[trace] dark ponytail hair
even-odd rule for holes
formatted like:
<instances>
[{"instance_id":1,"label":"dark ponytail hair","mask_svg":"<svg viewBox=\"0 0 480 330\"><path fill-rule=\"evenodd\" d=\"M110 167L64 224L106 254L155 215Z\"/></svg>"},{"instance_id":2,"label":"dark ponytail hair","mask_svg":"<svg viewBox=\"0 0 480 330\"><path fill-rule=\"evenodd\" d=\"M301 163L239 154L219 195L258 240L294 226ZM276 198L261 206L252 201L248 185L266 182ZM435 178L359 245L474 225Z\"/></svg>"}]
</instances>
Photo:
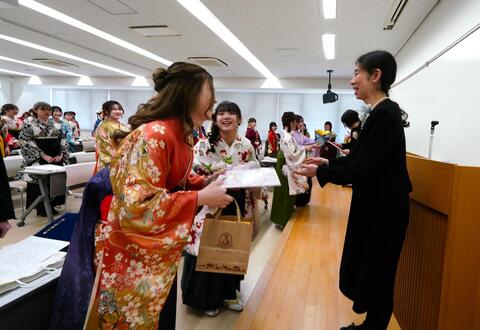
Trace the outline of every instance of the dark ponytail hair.
<instances>
[{"instance_id":1,"label":"dark ponytail hair","mask_svg":"<svg viewBox=\"0 0 480 330\"><path fill-rule=\"evenodd\" d=\"M219 112L227 112L235 114L238 118L240 122L242 118L240 107L235 103L230 101L223 101L217 106L212 116L212 123L210 132L208 134L208 139L210 146L209 150L214 153L214 148L217 144L220 138L220 130L216 122L216 118Z\"/></svg>"},{"instance_id":2,"label":"dark ponytail hair","mask_svg":"<svg viewBox=\"0 0 480 330\"><path fill-rule=\"evenodd\" d=\"M190 116L205 82L207 82L211 90L212 96L212 101L210 107L204 110L207 112L214 104L214 97L213 78L206 70L199 66L194 64L183 62L175 62L166 69L162 68L156 69L152 75L155 91L158 93L145 104L140 104L136 113L130 117L128 121L133 131L143 124L156 120L177 117L183 124L185 142L191 144L189 137L194 127L193 121ZM120 132L114 136L118 140L129 134Z\"/></svg>"},{"instance_id":3,"label":"dark ponytail hair","mask_svg":"<svg viewBox=\"0 0 480 330\"><path fill-rule=\"evenodd\" d=\"M388 97L389 95L389 91L391 86L396 78L397 65L394 56L390 53L386 51L378 50L364 54L357 59L356 64L360 66L364 69L370 74L371 74L377 69L381 71L380 88ZM404 127L409 127L408 114L400 108L401 113L402 121Z\"/></svg>"},{"instance_id":4,"label":"dark ponytail hair","mask_svg":"<svg viewBox=\"0 0 480 330\"><path fill-rule=\"evenodd\" d=\"M291 130L290 125L289 127L290 122L295 121L296 119L296 115L292 112L284 112L281 118L283 127L284 129L287 128L287 131L290 132Z\"/></svg>"}]
</instances>

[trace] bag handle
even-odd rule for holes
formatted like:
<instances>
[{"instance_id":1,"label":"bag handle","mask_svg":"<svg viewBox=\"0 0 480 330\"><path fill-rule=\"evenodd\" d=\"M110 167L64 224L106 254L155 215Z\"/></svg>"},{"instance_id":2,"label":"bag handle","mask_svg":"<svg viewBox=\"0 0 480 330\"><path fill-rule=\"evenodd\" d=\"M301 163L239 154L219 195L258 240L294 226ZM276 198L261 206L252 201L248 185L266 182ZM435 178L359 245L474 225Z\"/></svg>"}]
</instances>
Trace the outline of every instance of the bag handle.
<instances>
[{"instance_id":1,"label":"bag handle","mask_svg":"<svg viewBox=\"0 0 480 330\"><path fill-rule=\"evenodd\" d=\"M235 202L236 206L237 223L240 223L241 221L241 215L242 215L239 204L238 203L235 199L232 200ZM215 221L216 219L217 221L220 216L223 209L219 208L216 213L214 217Z\"/></svg>"}]
</instances>

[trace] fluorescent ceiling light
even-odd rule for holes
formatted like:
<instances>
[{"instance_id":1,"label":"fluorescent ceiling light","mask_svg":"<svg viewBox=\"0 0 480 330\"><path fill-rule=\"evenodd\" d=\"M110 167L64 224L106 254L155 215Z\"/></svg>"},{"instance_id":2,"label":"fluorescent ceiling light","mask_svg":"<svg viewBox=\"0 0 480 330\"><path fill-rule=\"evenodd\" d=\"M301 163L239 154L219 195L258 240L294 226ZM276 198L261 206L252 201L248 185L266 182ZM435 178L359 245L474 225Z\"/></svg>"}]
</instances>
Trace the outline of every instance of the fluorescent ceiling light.
<instances>
[{"instance_id":1,"label":"fluorescent ceiling light","mask_svg":"<svg viewBox=\"0 0 480 330\"><path fill-rule=\"evenodd\" d=\"M28 82L28 85L42 85L42 82L38 76L31 76L31 77Z\"/></svg>"},{"instance_id":2,"label":"fluorescent ceiling light","mask_svg":"<svg viewBox=\"0 0 480 330\"><path fill-rule=\"evenodd\" d=\"M137 76L133 81L131 85L133 87L148 87L150 86L146 78L141 76Z\"/></svg>"},{"instance_id":3,"label":"fluorescent ceiling light","mask_svg":"<svg viewBox=\"0 0 480 330\"><path fill-rule=\"evenodd\" d=\"M322 0L323 14L324 18L327 19L335 19L336 17L336 0Z\"/></svg>"},{"instance_id":4,"label":"fluorescent ceiling light","mask_svg":"<svg viewBox=\"0 0 480 330\"><path fill-rule=\"evenodd\" d=\"M93 84L90 78L91 77L86 76L82 76L77 83L78 86L92 86Z\"/></svg>"},{"instance_id":5,"label":"fluorescent ceiling light","mask_svg":"<svg viewBox=\"0 0 480 330\"><path fill-rule=\"evenodd\" d=\"M266 78L271 81L278 80L262 62L257 58L250 51L227 27L199 0L177 0L181 5L210 29L229 46L241 56ZM282 88L280 82L278 88Z\"/></svg>"},{"instance_id":6,"label":"fluorescent ceiling light","mask_svg":"<svg viewBox=\"0 0 480 330\"><path fill-rule=\"evenodd\" d=\"M335 34L323 34L322 37L323 50L324 56L327 60L331 60L335 58Z\"/></svg>"},{"instance_id":7,"label":"fluorescent ceiling light","mask_svg":"<svg viewBox=\"0 0 480 330\"><path fill-rule=\"evenodd\" d=\"M3 69L0 68L0 72L3 72L11 74L23 76L28 77L33 77L33 75L28 74L16 71L11 70Z\"/></svg>"},{"instance_id":8,"label":"fluorescent ceiling light","mask_svg":"<svg viewBox=\"0 0 480 330\"><path fill-rule=\"evenodd\" d=\"M10 62L22 64L38 68L55 72L71 76L81 77L85 76L79 74L63 70L51 68L46 66L41 65L22 61L7 57L3 56L0 56L0 60L8 61Z\"/></svg>"},{"instance_id":9,"label":"fluorescent ceiling light","mask_svg":"<svg viewBox=\"0 0 480 330\"><path fill-rule=\"evenodd\" d=\"M107 65L92 61L70 54L50 48L46 47L30 42L16 38L1 34L0 35L0 39L1 39L15 43L24 46L42 51L74 60L92 65L101 68L108 70L128 76L136 77L139 75L123 70Z\"/></svg>"},{"instance_id":10,"label":"fluorescent ceiling light","mask_svg":"<svg viewBox=\"0 0 480 330\"><path fill-rule=\"evenodd\" d=\"M103 39L134 52L158 62L159 62L167 66L171 66L172 62L155 54L105 32L82 22L74 18L64 14L54 9L33 0L20 0L17 2L21 5L43 14L79 29L92 34Z\"/></svg>"},{"instance_id":11,"label":"fluorescent ceiling light","mask_svg":"<svg viewBox=\"0 0 480 330\"><path fill-rule=\"evenodd\" d=\"M261 88L276 88L278 89L283 88L283 87L277 78L268 78L270 79L266 79L264 83L262 84Z\"/></svg>"}]
</instances>

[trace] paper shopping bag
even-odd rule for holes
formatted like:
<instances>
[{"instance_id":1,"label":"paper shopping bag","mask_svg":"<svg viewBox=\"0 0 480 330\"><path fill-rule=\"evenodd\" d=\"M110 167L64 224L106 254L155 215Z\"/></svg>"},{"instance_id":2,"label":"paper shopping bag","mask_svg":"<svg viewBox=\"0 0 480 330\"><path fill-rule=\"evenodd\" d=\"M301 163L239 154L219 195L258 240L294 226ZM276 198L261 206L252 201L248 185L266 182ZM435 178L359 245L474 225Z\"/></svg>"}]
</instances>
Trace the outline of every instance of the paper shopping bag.
<instances>
[{"instance_id":1,"label":"paper shopping bag","mask_svg":"<svg viewBox=\"0 0 480 330\"><path fill-rule=\"evenodd\" d=\"M196 271L217 273L221 273L243 275L247 271L253 227L253 222L248 219L242 219L241 212L236 202L237 216L220 215L221 209L214 216L207 217L204 222L204 226L200 242L199 251L196 264Z\"/></svg>"}]
</instances>

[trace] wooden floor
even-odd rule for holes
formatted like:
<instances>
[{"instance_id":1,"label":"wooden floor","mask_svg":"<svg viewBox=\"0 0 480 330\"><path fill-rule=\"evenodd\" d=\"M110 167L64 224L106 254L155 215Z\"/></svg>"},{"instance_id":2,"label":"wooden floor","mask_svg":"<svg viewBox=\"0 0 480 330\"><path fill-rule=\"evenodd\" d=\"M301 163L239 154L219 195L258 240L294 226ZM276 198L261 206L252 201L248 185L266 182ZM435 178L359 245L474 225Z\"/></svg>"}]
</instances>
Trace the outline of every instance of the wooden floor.
<instances>
[{"instance_id":1,"label":"wooden floor","mask_svg":"<svg viewBox=\"0 0 480 330\"><path fill-rule=\"evenodd\" d=\"M361 323L365 315L356 315L351 309L352 303L341 294L338 288L338 273L352 189L329 185L321 189L315 180L310 205L297 210L284 230L275 252L271 257L236 325L236 329L315 329L324 330L337 329L352 322ZM393 318L388 330L400 329Z\"/></svg>"}]
</instances>

